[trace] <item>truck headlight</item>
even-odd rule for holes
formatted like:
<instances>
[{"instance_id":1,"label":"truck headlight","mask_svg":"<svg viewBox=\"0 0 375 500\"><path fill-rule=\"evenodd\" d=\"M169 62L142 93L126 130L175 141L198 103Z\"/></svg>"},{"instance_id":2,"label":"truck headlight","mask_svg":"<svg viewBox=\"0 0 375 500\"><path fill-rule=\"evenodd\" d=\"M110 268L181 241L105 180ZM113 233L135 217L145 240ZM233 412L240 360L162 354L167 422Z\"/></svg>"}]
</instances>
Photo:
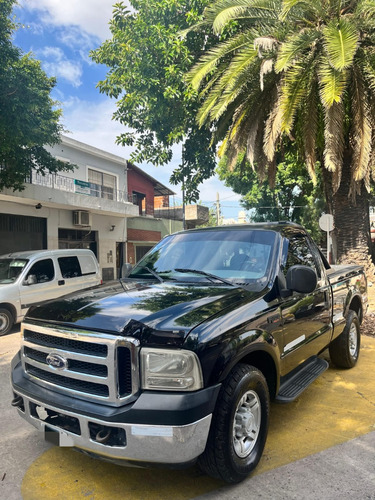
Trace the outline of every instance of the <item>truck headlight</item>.
<instances>
[{"instance_id":1,"label":"truck headlight","mask_svg":"<svg viewBox=\"0 0 375 500\"><path fill-rule=\"evenodd\" d=\"M187 391L194 391L203 388L203 380L201 368L199 360L196 354L192 351L180 350L163 349L141 348L141 374L142 388L152 390Z\"/></svg>"}]
</instances>

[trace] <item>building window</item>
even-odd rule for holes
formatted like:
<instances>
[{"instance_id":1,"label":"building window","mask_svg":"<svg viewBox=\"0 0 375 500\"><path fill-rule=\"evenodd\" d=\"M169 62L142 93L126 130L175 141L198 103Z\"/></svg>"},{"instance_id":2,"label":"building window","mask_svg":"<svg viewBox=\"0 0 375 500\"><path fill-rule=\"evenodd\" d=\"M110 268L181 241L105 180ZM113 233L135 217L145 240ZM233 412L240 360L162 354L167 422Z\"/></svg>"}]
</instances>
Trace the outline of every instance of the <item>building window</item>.
<instances>
[{"instance_id":1,"label":"building window","mask_svg":"<svg viewBox=\"0 0 375 500\"><path fill-rule=\"evenodd\" d=\"M138 205L139 209L139 215L142 215L146 208L146 194L134 191L132 193L133 200L133 204Z\"/></svg>"},{"instance_id":2,"label":"building window","mask_svg":"<svg viewBox=\"0 0 375 500\"><path fill-rule=\"evenodd\" d=\"M94 196L107 199L114 200L116 199L116 193L117 189L116 182L116 177L112 175L88 168L88 181L90 184L90 192L91 196Z\"/></svg>"},{"instance_id":3,"label":"building window","mask_svg":"<svg viewBox=\"0 0 375 500\"><path fill-rule=\"evenodd\" d=\"M137 262L146 255L147 252L152 249L154 245L145 245L143 246L137 245L135 249L136 251L136 262Z\"/></svg>"}]
</instances>

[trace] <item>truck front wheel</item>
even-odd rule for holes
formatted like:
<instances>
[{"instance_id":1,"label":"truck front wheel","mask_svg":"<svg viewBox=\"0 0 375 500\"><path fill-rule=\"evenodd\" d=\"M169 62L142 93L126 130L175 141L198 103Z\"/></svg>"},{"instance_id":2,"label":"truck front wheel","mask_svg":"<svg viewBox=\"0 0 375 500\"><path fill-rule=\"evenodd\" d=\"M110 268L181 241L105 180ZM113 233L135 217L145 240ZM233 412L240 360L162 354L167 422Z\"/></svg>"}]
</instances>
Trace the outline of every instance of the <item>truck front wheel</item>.
<instances>
[{"instance_id":1,"label":"truck front wheel","mask_svg":"<svg viewBox=\"0 0 375 500\"><path fill-rule=\"evenodd\" d=\"M11 313L8 309L2 308L0 308L0 336L7 334L11 329L13 325L14 322L13 317Z\"/></svg>"},{"instance_id":2,"label":"truck front wheel","mask_svg":"<svg viewBox=\"0 0 375 500\"><path fill-rule=\"evenodd\" d=\"M262 373L254 367L240 363L232 370L221 389L212 421L206 449L199 459L198 463L201 469L210 476L223 480L229 483L237 483L245 479L248 475L257 465L262 455L267 436L269 419L269 393L267 383Z\"/></svg>"},{"instance_id":3,"label":"truck front wheel","mask_svg":"<svg viewBox=\"0 0 375 500\"><path fill-rule=\"evenodd\" d=\"M352 310L350 310L347 318L346 325L343 331L329 346L329 351L332 362L338 367L343 368L350 368L354 367L358 360L360 348L360 326L357 314Z\"/></svg>"}]
</instances>

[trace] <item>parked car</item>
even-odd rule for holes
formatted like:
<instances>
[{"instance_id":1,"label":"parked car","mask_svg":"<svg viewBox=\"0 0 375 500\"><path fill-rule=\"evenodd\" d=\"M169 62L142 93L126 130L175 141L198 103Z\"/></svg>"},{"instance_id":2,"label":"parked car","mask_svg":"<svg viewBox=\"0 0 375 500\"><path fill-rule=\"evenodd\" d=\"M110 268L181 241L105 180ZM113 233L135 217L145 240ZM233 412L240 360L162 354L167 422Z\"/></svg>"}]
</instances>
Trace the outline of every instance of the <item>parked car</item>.
<instances>
[{"instance_id":1,"label":"parked car","mask_svg":"<svg viewBox=\"0 0 375 500\"><path fill-rule=\"evenodd\" d=\"M21 322L30 306L46 300L55 298L74 291L84 289L101 283L101 279L98 262L92 251L83 249L77 250L43 250L12 253L0 256L0 336L9 332L14 324Z\"/></svg>"},{"instance_id":2,"label":"parked car","mask_svg":"<svg viewBox=\"0 0 375 500\"><path fill-rule=\"evenodd\" d=\"M190 230L168 236L155 246L120 283L87 291L32 308L23 322L21 350L12 361L13 404L21 416L50 438L105 460L141 466L156 464L167 466L188 466L196 461L206 473L231 483L242 481L256 467L262 455L267 436L271 399L284 403L294 401L329 365L321 354L328 347L333 363L345 369L356 365L360 350L360 324L367 309L367 282L361 266L343 266L332 269L303 228L292 223L271 223L261 225L243 225Z\"/></svg>"}]
</instances>

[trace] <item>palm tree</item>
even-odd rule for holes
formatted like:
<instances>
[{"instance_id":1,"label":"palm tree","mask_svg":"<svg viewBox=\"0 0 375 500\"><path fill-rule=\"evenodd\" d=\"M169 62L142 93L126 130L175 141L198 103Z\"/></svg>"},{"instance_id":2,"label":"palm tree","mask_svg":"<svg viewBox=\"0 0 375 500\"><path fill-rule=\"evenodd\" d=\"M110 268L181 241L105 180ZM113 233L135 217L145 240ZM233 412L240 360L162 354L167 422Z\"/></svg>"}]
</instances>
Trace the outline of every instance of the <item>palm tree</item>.
<instances>
[{"instance_id":1,"label":"palm tree","mask_svg":"<svg viewBox=\"0 0 375 500\"><path fill-rule=\"evenodd\" d=\"M198 117L199 125L207 124L212 128L215 141L222 141L218 154L228 154L230 164L234 164L239 154L243 151L261 179L268 176L271 187L275 180L276 168L275 153L284 141L295 141L304 155L307 170L314 183L316 161L321 162L327 202L334 216L338 259L348 262L368 259L371 251L369 215L369 199L370 183L375 177L375 155L372 150L375 143L375 0L219 0L206 8L201 22L193 29L212 29L218 38L217 45L204 53L188 75L188 80L204 99Z\"/></svg>"}]
</instances>

